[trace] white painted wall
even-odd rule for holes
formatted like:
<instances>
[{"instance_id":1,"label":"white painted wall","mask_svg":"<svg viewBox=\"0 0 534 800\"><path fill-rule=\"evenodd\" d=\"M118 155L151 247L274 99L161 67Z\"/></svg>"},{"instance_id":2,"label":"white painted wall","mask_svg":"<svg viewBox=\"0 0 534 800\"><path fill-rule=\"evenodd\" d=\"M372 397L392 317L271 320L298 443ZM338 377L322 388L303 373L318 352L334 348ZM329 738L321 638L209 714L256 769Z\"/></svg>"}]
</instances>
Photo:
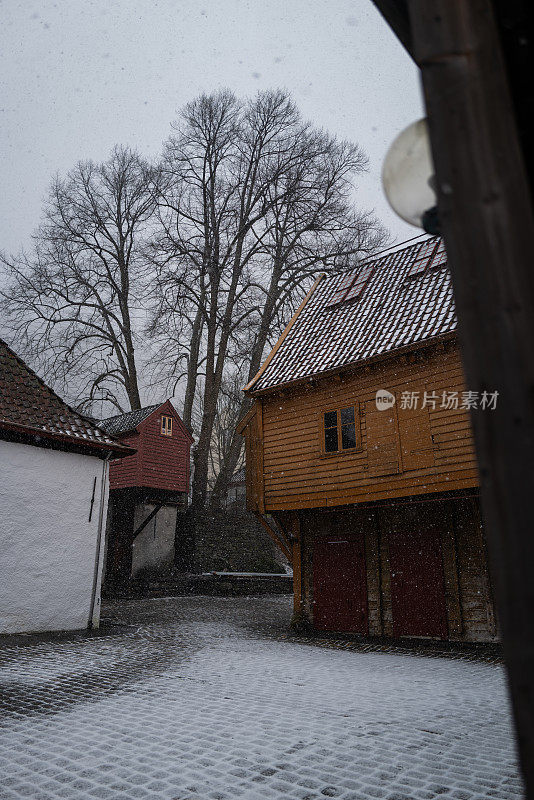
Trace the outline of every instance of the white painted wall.
<instances>
[{"instance_id":1,"label":"white painted wall","mask_svg":"<svg viewBox=\"0 0 534 800\"><path fill-rule=\"evenodd\" d=\"M105 518L108 496L108 464L96 457L63 452L0 440L0 633L83 629L88 627L100 528L101 540L98 562L96 598L92 620L93 627L98 627L100 614L100 584L104 553ZM95 476L96 485L92 517L88 522Z\"/></svg>"},{"instance_id":2,"label":"white painted wall","mask_svg":"<svg viewBox=\"0 0 534 800\"><path fill-rule=\"evenodd\" d=\"M163 506L154 517L134 540L132 552L132 577L136 577L144 569L156 571L163 567L172 567L174 560L175 532L176 527L177 511L176 506ZM138 504L135 510L134 531L156 506L152 504Z\"/></svg>"}]
</instances>

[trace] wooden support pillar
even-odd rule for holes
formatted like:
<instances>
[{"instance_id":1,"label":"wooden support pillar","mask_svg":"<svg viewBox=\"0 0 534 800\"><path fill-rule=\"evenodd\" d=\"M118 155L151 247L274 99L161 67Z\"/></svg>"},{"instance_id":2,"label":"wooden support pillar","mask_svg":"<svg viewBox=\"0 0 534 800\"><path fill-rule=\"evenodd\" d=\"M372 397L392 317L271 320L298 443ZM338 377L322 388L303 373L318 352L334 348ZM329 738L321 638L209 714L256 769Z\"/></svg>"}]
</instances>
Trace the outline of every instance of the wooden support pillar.
<instances>
[{"instance_id":1,"label":"wooden support pillar","mask_svg":"<svg viewBox=\"0 0 534 800\"><path fill-rule=\"evenodd\" d=\"M292 557L294 600L294 619L297 620L301 619L303 602L302 593L303 589L302 574L302 539L300 527L300 521L298 513L295 513L291 522Z\"/></svg>"},{"instance_id":2,"label":"wooden support pillar","mask_svg":"<svg viewBox=\"0 0 534 800\"><path fill-rule=\"evenodd\" d=\"M521 761L528 797L534 799L534 535L534 296L534 271L532 265L534 223L531 190L521 148L495 21L493 3L487 0L407 0L415 59L421 69L435 167L439 214L452 275L467 389L477 392L499 392L496 410L476 410L472 416L481 483L481 495Z\"/></svg>"}]
</instances>

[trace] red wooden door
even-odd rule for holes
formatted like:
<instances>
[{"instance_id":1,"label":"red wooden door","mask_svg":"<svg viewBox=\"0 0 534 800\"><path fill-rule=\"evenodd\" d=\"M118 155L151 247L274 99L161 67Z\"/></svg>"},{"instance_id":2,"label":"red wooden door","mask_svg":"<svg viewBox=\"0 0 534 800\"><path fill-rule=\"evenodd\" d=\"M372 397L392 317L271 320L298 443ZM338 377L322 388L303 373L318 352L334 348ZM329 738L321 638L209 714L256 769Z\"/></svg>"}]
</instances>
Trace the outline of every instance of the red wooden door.
<instances>
[{"instance_id":1,"label":"red wooden door","mask_svg":"<svg viewBox=\"0 0 534 800\"><path fill-rule=\"evenodd\" d=\"M389 534L389 544L391 575L391 591L394 636L421 636L447 638L448 632L443 569L440 537L438 531L424 528L422 530L394 531Z\"/></svg>"},{"instance_id":2,"label":"red wooden door","mask_svg":"<svg viewBox=\"0 0 534 800\"><path fill-rule=\"evenodd\" d=\"M314 540L313 565L314 626L316 629L367 634L368 629L367 594L364 534L352 537L332 536Z\"/></svg>"}]
</instances>

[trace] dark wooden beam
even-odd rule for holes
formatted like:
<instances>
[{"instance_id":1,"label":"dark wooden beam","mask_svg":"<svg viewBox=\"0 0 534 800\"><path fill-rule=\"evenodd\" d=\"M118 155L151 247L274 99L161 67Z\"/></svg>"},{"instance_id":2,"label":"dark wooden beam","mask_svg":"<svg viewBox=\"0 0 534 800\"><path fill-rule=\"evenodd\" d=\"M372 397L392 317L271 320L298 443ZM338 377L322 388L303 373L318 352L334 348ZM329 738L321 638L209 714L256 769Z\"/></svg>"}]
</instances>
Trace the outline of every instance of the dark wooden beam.
<instances>
[{"instance_id":1,"label":"dark wooden beam","mask_svg":"<svg viewBox=\"0 0 534 800\"><path fill-rule=\"evenodd\" d=\"M380 12L409 54L413 57L413 46L408 7L407 0L374 0L374 4Z\"/></svg>"},{"instance_id":2,"label":"dark wooden beam","mask_svg":"<svg viewBox=\"0 0 534 800\"><path fill-rule=\"evenodd\" d=\"M270 537L283 553L290 562L291 560L292 554L290 543L285 538L283 534L275 530L264 517L262 513L255 511L254 513Z\"/></svg>"},{"instance_id":3,"label":"dark wooden beam","mask_svg":"<svg viewBox=\"0 0 534 800\"><path fill-rule=\"evenodd\" d=\"M149 514L134 531L132 535L132 543L135 539L156 515L161 508L165 504L162 502L157 504L154 508Z\"/></svg>"},{"instance_id":4,"label":"dark wooden beam","mask_svg":"<svg viewBox=\"0 0 534 800\"><path fill-rule=\"evenodd\" d=\"M534 72L534 5L531 0L494 0L493 5L506 72L516 119L519 139L521 143L526 167L529 175L531 193L534 197L534 115L534 83L532 79Z\"/></svg>"},{"instance_id":5,"label":"dark wooden beam","mask_svg":"<svg viewBox=\"0 0 534 800\"><path fill-rule=\"evenodd\" d=\"M534 270L533 266L534 220L530 186L522 152L491 2L487 0L408 0L415 57L421 69L438 187L438 206L452 273L467 388L476 391L500 392L496 411L474 411L473 422L481 482L481 497L495 585L498 610L515 719L521 762L529 799L534 797Z\"/></svg>"}]
</instances>

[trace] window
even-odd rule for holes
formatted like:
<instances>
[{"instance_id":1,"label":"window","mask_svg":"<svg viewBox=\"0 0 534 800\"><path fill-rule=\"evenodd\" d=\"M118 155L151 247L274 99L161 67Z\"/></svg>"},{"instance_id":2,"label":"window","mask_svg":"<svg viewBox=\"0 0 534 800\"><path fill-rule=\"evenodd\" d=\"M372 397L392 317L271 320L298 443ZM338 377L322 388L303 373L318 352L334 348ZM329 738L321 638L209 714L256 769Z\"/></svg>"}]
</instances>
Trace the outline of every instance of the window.
<instances>
[{"instance_id":1,"label":"window","mask_svg":"<svg viewBox=\"0 0 534 800\"><path fill-rule=\"evenodd\" d=\"M325 454L354 449L360 447L359 411L353 405L339 410L326 411L323 415L324 449Z\"/></svg>"},{"instance_id":2,"label":"window","mask_svg":"<svg viewBox=\"0 0 534 800\"><path fill-rule=\"evenodd\" d=\"M330 300L327 305L330 307L349 300L354 300L360 297L368 282L376 266L376 262L364 266L356 273L352 271L346 274L343 278L338 288Z\"/></svg>"},{"instance_id":3,"label":"window","mask_svg":"<svg viewBox=\"0 0 534 800\"><path fill-rule=\"evenodd\" d=\"M408 269L407 277L413 277L421 274L425 272L437 248L438 241L435 237L424 242L419 249L417 253L417 257Z\"/></svg>"},{"instance_id":4,"label":"window","mask_svg":"<svg viewBox=\"0 0 534 800\"><path fill-rule=\"evenodd\" d=\"M418 251L416 260L410 265L407 275L408 278L423 274L427 271L447 266L447 256L443 240L433 238L425 242Z\"/></svg>"},{"instance_id":5,"label":"window","mask_svg":"<svg viewBox=\"0 0 534 800\"><path fill-rule=\"evenodd\" d=\"M448 265L447 264L447 255L444 244L443 240L441 240L435 252L431 263L428 269L433 269Z\"/></svg>"},{"instance_id":6,"label":"window","mask_svg":"<svg viewBox=\"0 0 534 800\"><path fill-rule=\"evenodd\" d=\"M168 416L161 416L161 434L167 436L172 436L172 417Z\"/></svg>"},{"instance_id":7,"label":"window","mask_svg":"<svg viewBox=\"0 0 534 800\"><path fill-rule=\"evenodd\" d=\"M352 285L356 277L355 273L352 271L345 274L342 279L340 284L337 289L330 301L328 302L328 306L338 305L337 304L343 301L348 290Z\"/></svg>"},{"instance_id":8,"label":"window","mask_svg":"<svg viewBox=\"0 0 534 800\"><path fill-rule=\"evenodd\" d=\"M324 414L324 428L325 448L325 452L334 452L339 449L338 442L338 411L332 411Z\"/></svg>"},{"instance_id":9,"label":"window","mask_svg":"<svg viewBox=\"0 0 534 800\"><path fill-rule=\"evenodd\" d=\"M359 298L367 284L377 264L373 263L366 266L362 267L355 282L349 289L344 298L344 301L353 300Z\"/></svg>"}]
</instances>

